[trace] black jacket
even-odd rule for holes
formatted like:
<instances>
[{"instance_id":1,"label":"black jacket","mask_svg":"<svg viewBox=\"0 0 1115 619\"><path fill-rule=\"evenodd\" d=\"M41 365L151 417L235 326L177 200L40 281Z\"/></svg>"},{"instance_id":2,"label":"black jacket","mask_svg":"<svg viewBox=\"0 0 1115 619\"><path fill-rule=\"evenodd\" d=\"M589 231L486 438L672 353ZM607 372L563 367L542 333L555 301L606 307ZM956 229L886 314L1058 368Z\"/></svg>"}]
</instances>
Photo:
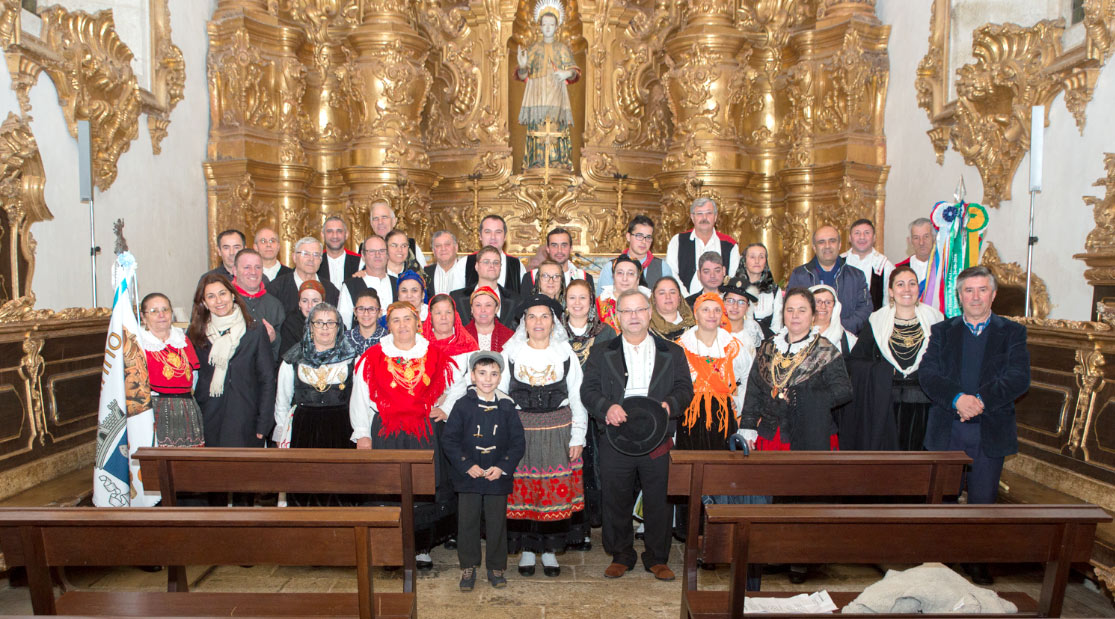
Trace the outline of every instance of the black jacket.
<instances>
[{"instance_id":1,"label":"black jacket","mask_svg":"<svg viewBox=\"0 0 1115 619\"><path fill-rule=\"evenodd\" d=\"M208 362L211 346L198 347L196 351L201 364L194 396L202 410L205 442L207 447L262 447L265 441L256 437L258 433L268 438L275 425L274 416L276 389L276 373L267 332L259 322L254 322L242 337L227 366L223 395L215 399L208 394L215 369Z\"/></svg>"},{"instance_id":2,"label":"black jacket","mask_svg":"<svg viewBox=\"0 0 1115 619\"><path fill-rule=\"evenodd\" d=\"M523 293L520 287L522 276L522 263L518 258L505 254L501 252L503 264L502 270L506 270L505 284L504 285L514 296L519 296ZM465 272L465 289L474 289L478 281L478 275L476 271L476 252L466 257Z\"/></svg>"},{"instance_id":3,"label":"black jacket","mask_svg":"<svg viewBox=\"0 0 1115 619\"><path fill-rule=\"evenodd\" d=\"M606 425L606 412L614 404L622 404L627 382L627 372L622 345L623 337L619 336L602 345L593 347L584 368L584 377L581 388L581 397L588 414L596 420L598 432L603 433ZM693 398L693 386L687 361L680 346L649 334L655 346L655 358L647 397L658 402L666 402L671 420L681 416ZM670 437L674 434L672 426L666 437Z\"/></svg>"},{"instance_id":4,"label":"black jacket","mask_svg":"<svg viewBox=\"0 0 1115 619\"><path fill-rule=\"evenodd\" d=\"M1014 402L1028 391L1030 383L1030 358L1025 327L993 313L983 335L988 337L980 372L979 393L985 407L980 417L981 433L980 441L983 452L989 457L1003 457L1017 452L1017 433ZM925 439L925 448L932 451L948 450L952 423L958 416L952 402L961 392L960 379L962 340L966 326L961 315L933 325L927 349L918 371L921 386L931 401Z\"/></svg>"},{"instance_id":5,"label":"black jacket","mask_svg":"<svg viewBox=\"0 0 1115 619\"><path fill-rule=\"evenodd\" d=\"M296 273L292 272L276 277L275 281L266 286L268 293L277 298L283 304L284 310L288 313L298 308L298 290L294 277ZM320 281L326 292L324 301L336 307L339 299L339 293L338 288L328 281Z\"/></svg>"},{"instance_id":6,"label":"black jacket","mask_svg":"<svg viewBox=\"0 0 1115 619\"><path fill-rule=\"evenodd\" d=\"M323 254L321 264L317 273L319 279L323 282L328 282L332 283L335 287L340 288L341 284L359 270L359 266L361 261L360 255L346 250L343 268L343 279L339 282L331 282L328 265L328 258L327 254Z\"/></svg>"},{"instance_id":7,"label":"black jacket","mask_svg":"<svg viewBox=\"0 0 1115 619\"><path fill-rule=\"evenodd\" d=\"M514 472L525 451L525 434L514 401L504 394L497 392L494 410L484 410L481 405L492 406L487 402L481 402L474 387L470 386L465 395L456 402L449 416L441 436L441 447L451 465L451 478L456 492L484 494L510 494L513 489ZM466 473L474 464L486 470L492 466L498 466L505 474L495 481L489 481L483 478L473 478Z\"/></svg>"}]
</instances>

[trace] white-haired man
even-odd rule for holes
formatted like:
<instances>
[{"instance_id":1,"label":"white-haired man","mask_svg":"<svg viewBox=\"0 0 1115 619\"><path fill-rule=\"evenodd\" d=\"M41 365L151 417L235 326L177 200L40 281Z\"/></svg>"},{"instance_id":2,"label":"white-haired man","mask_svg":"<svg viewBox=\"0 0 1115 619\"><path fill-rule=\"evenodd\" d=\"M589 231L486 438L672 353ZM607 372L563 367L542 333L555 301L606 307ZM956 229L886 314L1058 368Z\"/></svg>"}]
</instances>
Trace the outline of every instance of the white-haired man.
<instances>
[{"instance_id":1,"label":"white-haired man","mask_svg":"<svg viewBox=\"0 0 1115 619\"><path fill-rule=\"evenodd\" d=\"M298 308L298 291L303 282L313 280L319 280L317 273L322 261L322 243L313 237L305 237L296 241L293 254L294 271L280 276L268 286L268 293L279 299L288 314ZM324 301L336 306L339 298L339 291L333 284L327 281L320 281L327 292Z\"/></svg>"},{"instance_id":2,"label":"white-haired man","mask_svg":"<svg viewBox=\"0 0 1115 619\"><path fill-rule=\"evenodd\" d=\"M666 262L672 272L676 274L682 286L682 296L687 296L693 292L701 290L701 284L698 278L698 259L708 251L717 252L722 256L727 273L734 274L739 267L740 257L738 245L732 237L716 230L715 226L718 216L718 205L708 197L696 198L690 208L690 216L693 228L672 237L667 247Z\"/></svg>"}]
</instances>

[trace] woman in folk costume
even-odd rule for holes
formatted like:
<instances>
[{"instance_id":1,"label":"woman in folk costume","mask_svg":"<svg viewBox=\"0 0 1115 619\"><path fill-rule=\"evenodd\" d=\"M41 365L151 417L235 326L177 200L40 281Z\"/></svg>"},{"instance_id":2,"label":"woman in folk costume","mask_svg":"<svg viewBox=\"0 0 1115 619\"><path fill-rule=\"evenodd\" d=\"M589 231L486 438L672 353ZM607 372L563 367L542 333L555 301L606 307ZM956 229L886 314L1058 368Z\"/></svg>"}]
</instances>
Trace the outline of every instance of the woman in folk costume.
<instances>
[{"instance_id":1,"label":"woman in folk costume","mask_svg":"<svg viewBox=\"0 0 1115 619\"><path fill-rule=\"evenodd\" d=\"M325 289L321 282L316 280L306 280L300 286L298 292L298 307L287 314L280 329L280 357L292 348L300 345L306 330L306 324L310 311L324 300L325 294Z\"/></svg>"},{"instance_id":2,"label":"woman in folk costume","mask_svg":"<svg viewBox=\"0 0 1115 619\"><path fill-rule=\"evenodd\" d=\"M489 286L479 286L470 294L471 322L463 327L477 342L479 350L501 352L504 345L513 336L514 332L498 320L499 310L501 301L496 291Z\"/></svg>"},{"instance_id":3,"label":"woman in folk costume","mask_svg":"<svg viewBox=\"0 0 1115 619\"><path fill-rule=\"evenodd\" d=\"M833 420L833 409L851 400L851 385L839 350L813 326L815 307L812 293L803 288L795 288L788 291L783 304L783 328L759 347L749 376L740 424L741 432L752 448L762 450L826 451L838 449L836 426Z\"/></svg>"},{"instance_id":4,"label":"woman in folk costume","mask_svg":"<svg viewBox=\"0 0 1115 619\"><path fill-rule=\"evenodd\" d=\"M144 328L137 339L145 352L152 396L152 405L155 421L155 436L157 447L204 447L202 414L193 394L195 373L200 369L200 363L194 348L184 331L172 324L174 318L169 299L161 293L155 292L145 296L139 306Z\"/></svg>"},{"instance_id":5,"label":"woman in folk costume","mask_svg":"<svg viewBox=\"0 0 1115 619\"><path fill-rule=\"evenodd\" d=\"M377 292L374 288L367 288L356 295L353 301L353 309L354 315L353 328L345 332L345 339L349 340L358 357L381 340L388 333L385 326L380 324L380 317L382 310L382 303Z\"/></svg>"},{"instance_id":6,"label":"woman in folk costume","mask_svg":"<svg viewBox=\"0 0 1115 619\"><path fill-rule=\"evenodd\" d=\"M674 276L664 276L655 283L650 299L652 308L650 330L652 334L672 342L677 340L685 331L693 327L696 323L692 310L682 296L680 286Z\"/></svg>"},{"instance_id":7,"label":"woman in folk costume","mask_svg":"<svg viewBox=\"0 0 1115 619\"><path fill-rule=\"evenodd\" d=\"M515 471L514 490L508 501L509 548L511 553L522 551L519 567L520 574L528 576L534 574L536 553L541 552L546 576L559 576L560 568L555 553L565 548L572 514L584 510L581 458L587 429L588 416L579 396L583 375L579 361L560 322L562 307L546 295L533 295L519 307L520 323L515 334L502 351L506 363L499 390L509 394L518 406L526 437L526 452Z\"/></svg>"},{"instance_id":8,"label":"woman in folk costume","mask_svg":"<svg viewBox=\"0 0 1115 619\"><path fill-rule=\"evenodd\" d=\"M685 332L678 341L686 355L694 385L694 398L685 412L677 433L677 447L681 449L704 450L720 450L728 448L728 438L739 429L738 422L752 361L751 355L743 343L721 327L725 306L717 293L706 292L699 295L694 304L697 325Z\"/></svg>"},{"instance_id":9,"label":"woman in folk costume","mask_svg":"<svg viewBox=\"0 0 1115 619\"><path fill-rule=\"evenodd\" d=\"M350 439L352 430L349 420L349 403L353 385L353 367L357 353L351 341L345 337L339 312L329 303L319 303L309 314L302 342L285 352L279 369L274 413L276 425L273 438L280 448L321 448L342 449L355 447ZM287 496L291 504L329 506L352 504L352 500L343 500L337 495L324 494L314 495L295 494Z\"/></svg>"},{"instance_id":10,"label":"woman in folk costume","mask_svg":"<svg viewBox=\"0 0 1115 619\"><path fill-rule=\"evenodd\" d=\"M746 280L734 276L718 288L723 297L725 309L723 328L742 342L748 350L749 356L753 357L756 350L764 338L763 331L761 327L750 314L757 298L749 290Z\"/></svg>"},{"instance_id":11,"label":"woman in folk costume","mask_svg":"<svg viewBox=\"0 0 1115 619\"><path fill-rule=\"evenodd\" d=\"M428 318L422 323L422 336L435 347L441 348L443 352L454 359L455 368L449 387L461 380L467 373L469 355L479 349L476 340L465 329L456 310L455 301L447 294L438 294L430 299ZM440 406L441 410L447 412L451 410L451 406ZM435 421L444 421L445 417L435 418Z\"/></svg>"},{"instance_id":12,"label":"woman in folk costume","mask_svg":"<svg viewBox=\"0 0 1115 619\"><path fill-rule=\"evenodd\" d=\"M841 320L842 306L833 288L823 283L809 288L814 297L815 311L813 323L822 337L829 340L833 345L837 346L843 356L847 357L857 342L857 336L845 330L842 325Z\"/></svg>"},{"instance_id":13,"label":"woman in folk costume","mask_svg":"<svg viewBox=\"0 0 1115 619\"><path fill-rule=\"evenodd\" d=\"M435 478L440 481L447 478L438 449L432 418L445 418L445 413L435 405L444 393L455 370L454 360L440 347L431 345L419 332L421 326L416 308L407 301L397 301L389 306L386 315L389 334L364 354L356 364L354 386L349 409L350 423L353 429L351 438L359 449L431 449L435 451ZM414 511L416 562L418 569L432 568L431 548L447 539L443 522L448 514L444 502L416 503Z\"/></svg>"},{"instance_id":14,"label":"woman in folk costume","mask_svg":"<svg viewBox=\"0 0 1115 619\"><path fill-rule=\"evenodd\" d=\"M751 243L741 253L741 260L734 279L741 279L748 284L744 287L757 299L752 303L751 314L763 331L763 340L771 336L782 328L782 310L783 292L775 281L768 262L768 251L763 243Z\"/></svg>"},{"instance_id":15,"label":"woman in folk costume","mask_svg":"<svg viewBox=\"0 0 1115 619\"><path fill-rule=\"evenodd\" d=\"M409 302L419 313L419 321L425 321L428 316L428 299L426 282L422 275L412 270L406 270L398 275L396 294L397 301ZM382 319L386 323L386 314Z\"/></svg>"},{"instance_id":16,"label":"woman in folk costume","mask_svg":"<svg viewBox=\"0 0 1115 619\"><path fill-rule=\"evenodd\" d=\"M852 415L840 427L842 448L868 450L889 450L922 451L930 401L919 385L917 370L928 346L932 325L943 320L943 315L935 308L919 302L919 284L916 273L909 266L899 266L892 271L888 287L890 304L873 313L851 353L849 365L855 397Z\"/></svg>"},{"instance_id":17,"label":"woman in folk costume","mask_svg":"<svg viewBox=\"0 0 1115 619\"><path fill-rule=\"evenodd\" d=\"M596 302L598 317L616 332L620 332L618 317L616 313L616 299L620 293L628 290L641 289L649 298L651 291L644 284L641 264L626 255L621 255L612 261L613 283L609 285L604 286Z\"/></svg>"},{"instance_id":18,"label":"woman in folk costume","mask_svg":"<svg viewBox=\"0 0 1115 619\"><path fill-rule=\"evenodd\" d=\"M540 0L536 5L533 16L543 37L525 50L520 46L516 53L517 68L514 78L526 82L518 122L528 128L523 168L548 167L572 169L570 129L573 125L573 116L567 86L579 80L581 72L575 63L571 48L555 36L566 16L560 0ZM560 136L552 140L545 136L534 135L538 132L558 132Z\"/></svg>"},{"instance_id":19,"label":"woman in folk costume","mask_svg":"<svg viewBox=\"0 0 1115 619\"><path fill-rule=\"evenodd\" d=\"M199 282L195 297L191 321L187 334L198 353L200 365L195 395L202 412L205 444L210 447L262 447L274 427L275 371L269 338L263 326L252 318L243 300L238 296L229 280L218 274L206 274Z\"/></svg>"},{"instance_id":20,"label":"woman in folk costume","mask_svg":"<svg viewBox=\"0 0 1115 619\"><path fill-rule=\"evenodd\" d=\"M592 285L585 280L572 280L566 290L566 308L563 324L569 336L569 343L583 368L592 349L616 337L617 332L601 320L597 314ZM602 506L601 485L597 465L597 434L591 426L586 435L586 442L583 454L583 473L585 501L585 510L574 516L567 548L584 551L591 550L591 527L599 527L602 523ZM595 423L590 417L590 425Z\"/></svg>"}]
</instances>

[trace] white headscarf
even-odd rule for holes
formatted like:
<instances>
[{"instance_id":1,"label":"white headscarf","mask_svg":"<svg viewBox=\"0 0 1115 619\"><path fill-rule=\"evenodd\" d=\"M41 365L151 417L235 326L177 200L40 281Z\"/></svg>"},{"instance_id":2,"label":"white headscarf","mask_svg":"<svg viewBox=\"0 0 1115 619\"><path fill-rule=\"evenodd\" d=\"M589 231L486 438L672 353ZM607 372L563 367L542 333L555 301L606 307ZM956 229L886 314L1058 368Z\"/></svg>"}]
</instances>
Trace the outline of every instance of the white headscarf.
<instances>
[{"instance_id":1,"label":"white headscarf","mask_svg":"<svg viewBox=\"0 0 1115 619\"><path fill-rule=\"evenodd\" d=\"M846 332L842 326L841 319L842 306L835 290L830 286L823 284L818 284L809 288L810 292L814 293L820 290L828 291L834 297L834 304L829 325L821 332L821 336L826 338L842 352L842 336L847 335L849 351L854 347L858 339L854 334Z\"/></svg>"}]
</instances>

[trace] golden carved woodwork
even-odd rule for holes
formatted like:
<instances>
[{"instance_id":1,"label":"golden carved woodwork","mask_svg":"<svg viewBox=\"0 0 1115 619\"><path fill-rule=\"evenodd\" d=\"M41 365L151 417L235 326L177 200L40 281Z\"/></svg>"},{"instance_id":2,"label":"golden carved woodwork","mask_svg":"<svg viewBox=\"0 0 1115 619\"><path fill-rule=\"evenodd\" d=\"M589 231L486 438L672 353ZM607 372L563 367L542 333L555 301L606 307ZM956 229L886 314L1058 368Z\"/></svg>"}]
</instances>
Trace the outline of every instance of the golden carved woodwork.
<instances>
[{"instance_id":1,"label":"golden carved woodwork","mask_svg":"<svg viewBox=\"0 0 1115 619\"><path fill-rule=\"evenodd\" d=\"M1081 133L1085 123L1085 110L1101 70L1112 51L1112 38L1115 34L1115 0L1084 0L1085 41L1069 50L1062 50L1063 20L1043 20L1030 26L1011 24L985 24L972 33L972 50L975 62L955 69L957 100L948 101L950 70L948 66L951 0L933 0L928 52L919 64L915 85L919 106L925 109L933 127L928 133L940 164L950 143L963 157L966 164L977 167L984 184L983 204L998 207L1001 201L1011 199L1011 183L1022 158L1030 147L1031 106L1044 106L1047 124L1049 105L1061 94Z\"/></svg>"},{"instance_id":2,"label":"golden carved woodwork","mask_svg":"<svg viewBox=\"0 0 1115 619\"><path fill-rule=\"evenodd\" d=\"M999 289L1008 288L1021 288L1024 292L1026 284L1026 270L1016 262L1003 262L994 244L988 241L980 260L980 264L987 267L996 278ZM1051 310L1051 302L1047 287L1043 279L1033 273L1031 280L1031 290L1030 307L1032 316L1041 319L1047 318ZM1018 305L1025 305L1024 301Z\"/></svg>"},{"instance_id":3,"label":"golden carved woodwork","mask_svg":"<svg viewBox=\"0 0 1115 619\"><path fill-rule=\"evenodd\" d=\"M32 278L34 274L36 242L31 234L31 224L53 219L44 199L45 174L37 143L27 122L10 112L0 127L0 202L3 212L0 228L0 248L6 249L0 259L0 301L12 300L30 294Z\"/></svg>"},{"instance_id":4,"label":"golden carved woodwork","mask_svg":"<svg viewBox=\"0 0 1115 619\"><path fill-rule=\"evenodd\" d=\"M78 120L90 120L94 182L103 192L116 178L118 160L138 135L139 116L146 113L153 152L159 155L161 141L167 133L171 111L183 97L185 78L184 60L180 49L171 42L169 0L150 0L149 12L152 46L151 70L152 90L140 89L131 66L133 52L117 37L111 9L91 14L53 6L40 11L41 30L38 36L22 31L21 9L19 0L0 0L0 39L23 116L31 112L29 92L44 71L54 84L69 131L76 138Z\"/></svg>"},{"instance_id":5,"label":"golden carved woodwork","mask_svg":"<svg viewBox=\"0 0 1115 619\"><path fill-rule=\"evenodd\" d=\"M457 231L463 249L475 249L471 231L483 213L498 212L509 221L508 252L534 252L547 227L561 225L571 230L576 252L610 253L623 249L627 221L638 212L656 219L659 253L670 235L689 228L688 207L697 195L716 198L721 212L720 228L743 242L762 241L770 247L772 268L781 275L810 256L809 238L820 221L845 225L862 216L873 217L881 231L886 173L883 117L889 72L888 29L877 20L872 0L707 0L686 3L657 0L565 0L566 17L557 36L570 45L582 75L569 89L573 112L573 171L517 170L523 131L517 120L523 85L513 78L516 48L539 37L528 0L348 0L220 0L209 25L209 89L212 124L205 172L209 189L210 244L219 230L237 226L250 235L262 224L277 229L287 256L296 238L317 233L326 215L339 214L348 221L352 249L369 233L368 211L373 200L387 200L399 215L399 226L425 246L436 229Z\"/></svg>"},{"instance_id":6,"label":"golden carved woodwork","mask_svg":"<svg viewBox=\"0 0 1115 619\"><path fill-rule=\"evenodd\" d=\"M41 337L33 337L28 333L22 345L23 356L21 359L18 372L24 383L26 401L30 407L32 424L41 444L45 444L46 436L46 423L41 380L44 368L44 361L41 355L44 341Z\"/></svg>"},{"instance_id":7,"label":"golden carved woodwork","mask_svg":"<svg viewBox=\"0 0 1115 619\"><path fill-rule=\"evenodd\" d=\"M1082 199L1085 204L1092 206L1095 226L1089 233L1085 242L1085 252L1077 254L1073 258L1083 260L1089 268L1083 273L1091 286L1106 286L1115 285L1115 153L1106 153L1104 159L1106 174L1092 185L1105 188L1104 197L1086 196Z\"/></svg>"}]
</instances>

